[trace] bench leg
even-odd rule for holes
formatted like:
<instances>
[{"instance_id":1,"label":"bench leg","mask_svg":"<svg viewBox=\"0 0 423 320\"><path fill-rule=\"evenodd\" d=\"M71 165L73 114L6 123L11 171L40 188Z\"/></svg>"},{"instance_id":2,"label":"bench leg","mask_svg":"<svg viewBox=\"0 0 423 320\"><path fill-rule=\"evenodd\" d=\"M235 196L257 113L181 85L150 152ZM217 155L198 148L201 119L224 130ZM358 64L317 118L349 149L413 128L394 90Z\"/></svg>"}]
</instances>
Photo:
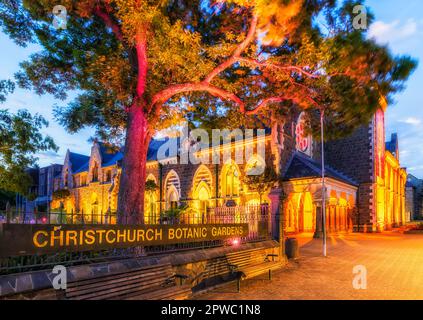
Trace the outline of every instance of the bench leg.
<instances>
[{"instance_id":1,"label":"bench leg","mask_svg":"<svg viewBox=\"0 0 423 320\"><path fill-rule=\"evenodd\" d=\"M237 280L237 292L240 293L240 288L241 280L239 277Z\"/></svg>"},{"instance_id":2,"label":"bench leg","mask_svg":"<svg viewBox=\"0 0 423 320\"><path fill-rule=\"evenodd\" d=\"M272 271L273 270L269 269L269 280L272 280Z\"/></svg>"}]
</instances>

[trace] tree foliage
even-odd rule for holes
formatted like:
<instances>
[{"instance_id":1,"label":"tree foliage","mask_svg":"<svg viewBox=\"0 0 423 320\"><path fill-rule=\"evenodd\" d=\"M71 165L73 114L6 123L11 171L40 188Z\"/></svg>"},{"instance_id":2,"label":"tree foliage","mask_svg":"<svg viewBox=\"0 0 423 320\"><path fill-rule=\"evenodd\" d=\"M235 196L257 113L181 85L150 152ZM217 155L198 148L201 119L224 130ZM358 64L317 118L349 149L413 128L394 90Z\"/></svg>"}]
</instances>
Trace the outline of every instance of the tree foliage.
<instances>
[{"instance_id":1,"label":"tree foliage","mask_svg":"<svg viewBox=\"0 0 423 320\"><path fill-rule=\"evenodd\" d=\"M56 200L65 200L72 195L68 189L60 189L53 192L53 199Z\"/></svg>"},{"instance_id":2,"label":"tree foliage","mask_svg":"<svg viewBox=\"0 0 423 320\"><path fill-rule=\"evenodd\" d=\"M273 164L269 163L263 167L263 173L258 175L256 174L247 174L243 177L243 182L248 186L248 190L258 193L260 198L260 204L262 204L262 198L264 194L268 192L280 182L281 177L277 174Z\"/></svg>"},{"instance_id":3,"label":"tree foliage","mask_svg":"<svg viewBox=\"0 0 423 320\"><path fill-rule=\"evenodd\" d=\"M154 180L150 180L150 179L146 181L146 185L145 188L146 192L152 193L156 192L159 187L158 186Z\"/></svg>"},{"instance_id":4,"label":"tree foliage","mask_svg":"<svg viewBox=\"0 0 423 320\"><path fill-rule=\"evenodd\" d=\"M48 125L48 122L41 116L37 114L31 115L27 110L19 110L16 114L12 114L7 110L0 110L0 189L20 193L27 196L32 180L26 171L29 167L33 167L38 159L33 155L42 151L53 150L57 151L57 147L50 136L43 136L40 130Z\"/></svg>"}]
</instances>

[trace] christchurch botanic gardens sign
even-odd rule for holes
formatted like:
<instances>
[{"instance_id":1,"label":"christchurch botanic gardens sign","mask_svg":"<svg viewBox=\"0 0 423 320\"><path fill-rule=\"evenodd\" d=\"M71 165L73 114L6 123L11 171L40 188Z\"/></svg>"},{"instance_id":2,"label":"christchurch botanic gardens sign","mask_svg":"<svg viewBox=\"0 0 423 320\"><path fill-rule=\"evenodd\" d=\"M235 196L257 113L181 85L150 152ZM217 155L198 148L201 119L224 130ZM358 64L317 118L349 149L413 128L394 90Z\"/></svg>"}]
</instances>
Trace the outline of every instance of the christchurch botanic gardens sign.
<instances>
[{"instance_id":1,"label":"christchurch botanic gardens sign","mask_svg":"<svg viewBox=\"0 0 423 320\"><path fill-rule=\"evenodd\" d=\"M244 237L248 236L248 224L234 224L180 225L148 225L130 226L116 225L112 226L96 225L36 225L0 224L0 257L23 255L65 252L84 251L131 247L185 243Z\"/></svg>"}]
</instances>

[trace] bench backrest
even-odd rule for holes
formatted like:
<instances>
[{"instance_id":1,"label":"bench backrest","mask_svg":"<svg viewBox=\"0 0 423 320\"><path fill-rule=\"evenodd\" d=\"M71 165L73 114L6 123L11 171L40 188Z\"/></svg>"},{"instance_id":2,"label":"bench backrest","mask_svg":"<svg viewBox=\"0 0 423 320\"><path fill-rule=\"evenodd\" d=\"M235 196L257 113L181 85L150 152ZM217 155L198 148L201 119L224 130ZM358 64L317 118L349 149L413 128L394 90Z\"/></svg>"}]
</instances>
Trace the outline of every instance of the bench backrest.
<instances>
[{"instance_id":1,"label":"bench backrest","mask_svg":"<svg viewBox=\"0 0 423 320\"><path fill-rule=\"evenodd\" d=\"M66 299L109 299L125 295L134 292L147 291L155 288L175 285L172 267L170 264L148 266L129 271L83 280L68 283L65 295Z\"/></svg>"},{"instance_id":2,"label":"bench backrest","mask_svg":"<svg viewBox=\"0 0 423 320\"><path fill-rule=\"evenodd\" d=\"M239 267L244 267L250 265L261 263L265 262L266 256L266 254L260 249L253 249L249 250L238 252L231 253L227 255L227 256L229 263L235 265Z\"/></svg>"},{"instance_id":3,"label":"bench backrest","mask_svg":"<svg viewBox=\"0 0 423 320\"><path fill-rule=\"evenodd\" d=\"M252 249L230 253L218 258L208 261L203 272L193 280L193 283L198 283L207 278L211 278L220 276L228 274L231 272L231 264L241 268L250 265L261 263L265 261L266 256L261 249Z\"/></svg>"}]
</instances>

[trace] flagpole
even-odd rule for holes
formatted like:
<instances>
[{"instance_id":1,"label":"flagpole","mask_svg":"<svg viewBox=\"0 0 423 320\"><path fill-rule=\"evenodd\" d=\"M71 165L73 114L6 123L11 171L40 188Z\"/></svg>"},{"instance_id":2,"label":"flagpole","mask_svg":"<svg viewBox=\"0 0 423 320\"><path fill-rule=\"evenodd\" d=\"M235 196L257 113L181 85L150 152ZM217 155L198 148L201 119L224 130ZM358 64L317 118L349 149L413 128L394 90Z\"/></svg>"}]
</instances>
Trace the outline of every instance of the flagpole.
<instances>
[{"instance_id":1,"label":"flagpole","mask_svg":"<svg viewBox=\"0 0 423 320\"><path fill-rule=\"evenodd\" d=\"M324 141L324 111L325 110L321 109L320 123L321 127L321 150L322 172L322 221L323 227L322 225L323 231L323 256L327 258L327 243L326 222L326 197L325 176L325 162Z\"/></svg>"}]
</instances>

